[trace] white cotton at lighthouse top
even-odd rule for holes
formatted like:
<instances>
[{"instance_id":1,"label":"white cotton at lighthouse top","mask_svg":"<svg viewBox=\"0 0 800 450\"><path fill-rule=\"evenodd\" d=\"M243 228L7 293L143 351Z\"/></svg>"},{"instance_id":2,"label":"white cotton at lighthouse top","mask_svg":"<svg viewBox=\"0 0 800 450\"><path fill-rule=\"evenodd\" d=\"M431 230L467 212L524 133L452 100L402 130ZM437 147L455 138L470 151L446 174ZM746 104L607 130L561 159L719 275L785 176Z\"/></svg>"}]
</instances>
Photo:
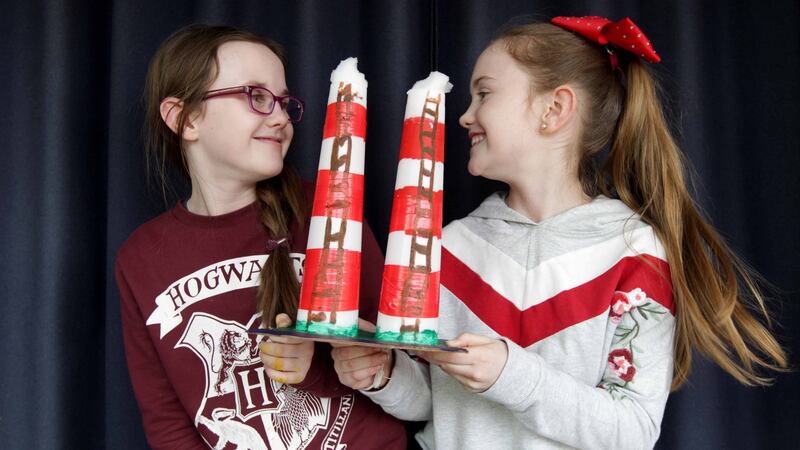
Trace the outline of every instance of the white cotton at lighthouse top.
<instances>
[{"instance_id":1,"label":"white cotton at lighthouse top","mask_svg":"<svg viewBox=\"0 0 800 450\"><path fill-rule=\"evenodd\" d=\"M408 96L405 113L405 119L421 116L425 103L428 98L440 98L438 114L439 120L437 121L444 124L445 118L445 109L444 94L449 93L453 86L449 81L449 77L442 73L435 71L430 73L428 77L415 83L411 89L407 92Z\"/></svg>"},{"instance_id":2,"label":"white cotton at lighthouse top","mask_svg":"<svg viewBox=\"0 0 800 450\"><path fill-rule=\"evenodd\" d=\"M367 89L368 83L364 75L357 68L358 61L356 57L351 57L342 60L332 72L330 78L331 82L328 103L336 103L338 91L341 83L344 85L350 84L354 95L353 101L366 107L367 99Z\"/></svg>"}]
</instances>

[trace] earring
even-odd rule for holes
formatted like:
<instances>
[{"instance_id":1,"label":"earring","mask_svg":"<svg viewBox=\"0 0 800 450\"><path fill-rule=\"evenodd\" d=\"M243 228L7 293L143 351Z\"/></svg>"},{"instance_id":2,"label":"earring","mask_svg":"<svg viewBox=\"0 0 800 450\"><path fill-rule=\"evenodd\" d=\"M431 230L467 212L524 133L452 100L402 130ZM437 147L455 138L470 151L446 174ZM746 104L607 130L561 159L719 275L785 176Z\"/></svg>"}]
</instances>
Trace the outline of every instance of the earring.
<instances>
[{"instance_id":1,"label":"earring","mask_svg":"<svg viewBox=\"0 0 800 450\"><path fill-rule=\"evenodd\" d=\"M545 130L547 128L547 124L544 122L543 121L540 128L543 130Z\"/></svg>"}]
</instances>

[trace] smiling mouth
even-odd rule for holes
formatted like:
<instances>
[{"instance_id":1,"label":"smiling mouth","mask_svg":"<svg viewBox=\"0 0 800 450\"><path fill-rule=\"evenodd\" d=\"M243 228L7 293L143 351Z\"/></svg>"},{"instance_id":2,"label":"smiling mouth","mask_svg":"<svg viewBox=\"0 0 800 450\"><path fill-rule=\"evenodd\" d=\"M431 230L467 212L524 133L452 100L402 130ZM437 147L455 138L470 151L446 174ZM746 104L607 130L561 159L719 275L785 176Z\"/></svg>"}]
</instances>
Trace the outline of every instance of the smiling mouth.
<instances>
[{"instance_id":1,"label":"smiling mouth","mask_svg":"<svg viewBox=\"0 0 800 450\"><path fill-rule=\"evenodd\" d=\"M474 146L479 143L485 140L485 134L476 134L471 137L471 146Z\"/></svg>"},{"instance_id":2,"label":"smiling mouth","mask_svg":"<svg viewBox=\"0 0 800 450\"><path fill-rule=\"evenodd\" d=\"M257 137L254 139L261 141L274 142L280 144L282 143L282 139L277 138L273 137Z\"/></svg>"}]
</instances>

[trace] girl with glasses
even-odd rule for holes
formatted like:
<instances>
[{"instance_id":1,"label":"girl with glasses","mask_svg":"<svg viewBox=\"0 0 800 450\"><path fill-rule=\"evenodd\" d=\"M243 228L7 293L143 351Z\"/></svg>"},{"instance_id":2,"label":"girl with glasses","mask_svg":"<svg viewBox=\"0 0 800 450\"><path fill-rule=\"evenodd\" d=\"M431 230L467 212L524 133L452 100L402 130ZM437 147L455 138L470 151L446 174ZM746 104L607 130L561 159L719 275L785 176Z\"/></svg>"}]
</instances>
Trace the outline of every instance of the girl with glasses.
<instances>
[{"instance_id":1,"label":"girl with glasses","mask_svg":"<svg viewBox=\"0 0 800 450\"><path fill-rule=\"evenodd\" d=\"M454 337L448 344L468 348L468 353L420 353L429 366L396 351L383 373L390 378L381 389L366 393L389 412L403 419L429 421L417 438L424 448L451 449L650 448L655 445L669 391L680 387L688 378L694 349L715 361L738 381L752 386L770 383L769 371L785 371L788 358L766 325L770 319L752 275L699 212L685 184L681 154L669 130L647 62L659 62L650 42L629 18L615 22L597 17L573 17L509 28L484 50L475 64L470 85L471 104L459 120L470 139L469 173L506 183L509 191L493 194L466 218L454 221L443 230L439 335ZM333 353L343 383L362 387L373 350L344 346Z\"/></svg>"},{"instance_id":2,"label":"girl with glasses","mask_svg":"<svg viewBox=\"0 0 800 450\"><path fill-rule=\"evenodd\" d=\"M338 381L330 357L330 345L276 337L260 343L246 331L259 326L285 326L295 319L307 235L310 197L314 192L283 163L297 122L303 117L303 102L288 93L281 47L274 42L234 28L198 25L181 29L167 39L153 57L146 80L148 165L159 175L165 192L168 169L184 176L191 186L190 198L136 229L118 252L115 272L120 292L124 341L129 369L149 443L154 448L310 448L406 448L403 424ZM372 233L367 226L362 245L362 316L375 318L381 274L369 268L382 267L383 260Z\"/></svg>"}]
</instances>

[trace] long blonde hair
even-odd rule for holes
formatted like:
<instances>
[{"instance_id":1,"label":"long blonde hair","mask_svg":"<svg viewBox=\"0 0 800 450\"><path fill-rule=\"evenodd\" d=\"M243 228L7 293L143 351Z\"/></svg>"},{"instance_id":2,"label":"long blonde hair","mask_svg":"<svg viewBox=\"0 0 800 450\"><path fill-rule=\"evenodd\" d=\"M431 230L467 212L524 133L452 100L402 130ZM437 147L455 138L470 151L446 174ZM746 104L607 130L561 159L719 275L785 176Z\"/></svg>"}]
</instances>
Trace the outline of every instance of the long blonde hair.
<instances>
[{"instance_id":1,"label":"long blonde hair","mask_svg":"<svg viewBox=\"0 0 800 450\"><path fill-rule=\"evenodd\" d=\"M608 56L603 48L559 27L544 22L510 27L495 39L530 74L534 92L548 91L567 83L575 84L586 94L581 105L582 132L578 144L581 151L578 176L586 193L593 196L599 193L620 199L653 227L666 250L676 308L675 364L672 388L678 389L690 375L693 348L709 357L740 382L747 385L771 384L772 378L762 374L762 369L786 371L788 357L769 330L771 319L756 281L758 277L735 255L716 231L703 217L689 193L685 179L683 157L670 131L659 100L656 81L638 58L617 52L628 85L624 87L619 74L611 69ZM595 161L607 145L611 149L602 166ZM768 326L763 325L753 312L759 312Z\"/></svg>"},{"instance_id":2,"label":"long blonde hair","mask_svg":"<svg viewBox=\"0 0 800 450\"><path fill-rule=\"evenodd\" d=\"M191 25L177 31L165 40L152 59L147 73L145 90L146 110L145 126L148 168L160 178L162 190L166 198L168 164L187 180L189 173L180 132L173 132L161 118L160 103L167 97L178 97L184 105L178 116L178 130L183 130L188 116L201 107L203 96L218 74L217 49L226 42L241 41L263 44L284 62L284 51L279 44L251 33L228 26ZM282 172L276 176L257 183L256 190L260 210L259 217L264 228L271 237L292 239L289 233L292 225L304 226L306 211L305 195L299 177L285 164ZM282 245L272 251L261 271L257 302L264 324L273 325L276 314L283 312L295 319L299 298L299 284L294 272L288 245Z\"/></svg>"}]
</instances>

